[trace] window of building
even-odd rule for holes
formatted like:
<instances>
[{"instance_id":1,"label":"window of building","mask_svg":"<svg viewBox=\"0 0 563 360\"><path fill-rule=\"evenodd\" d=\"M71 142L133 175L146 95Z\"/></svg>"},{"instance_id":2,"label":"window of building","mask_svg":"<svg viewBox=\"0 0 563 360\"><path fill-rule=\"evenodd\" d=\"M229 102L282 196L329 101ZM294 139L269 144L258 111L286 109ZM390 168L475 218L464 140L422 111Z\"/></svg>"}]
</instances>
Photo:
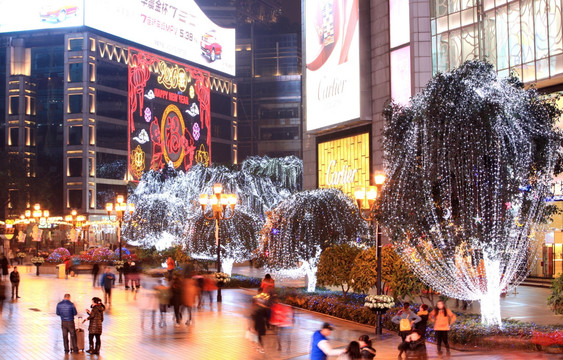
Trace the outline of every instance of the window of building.
<instances>
[{"instance_id":1,"label":"window of building","mask_svg":"<svg viewBox=\"0 0 563 360\"><path fill-rule=\"evenodd\" d=\"M19 146L19 128L13 127L15 128L10 128L9 133L8 145L11 146Z\"/></svg>"},{"instance_id":2,"label":"window of building","mask_svg":"<svg viewBox=\"0 0 563 360\"><path fill-rule=\"evenodd\" d=\"M83 80L83 63L70 63L69 66L68 81L71 82L82 82Z\"/></svg>"},{"instance_id":3,"label":"window of building","mask_svg":"<svg viewBox=\"0 0 563 360\"><path fill-rule=\"evenodd\" d=\"M261 128L260 130L261 140L299 140L299 127L284 127L282 128Z\"/></svg>"},{"instance_id":4,"label":"window of building","mask_svg":"<svg viewBox=\"0 0 563 360\"><path fill-rule=\"evenodd\" d=\"M82 160L84 160L80 157L81 158L68 158L68 170L67 175L70 177L79 177L83 176L82 169Z\"/></svg>"},{"instance_id":5,"label":"window of building","mask_svg":"<svg viewBox=\"0 0 563 360\"><path fill-rule=\"evenodd\" d=\"M83 95L81 94L74 94L68 96L69 100L68 107L68 113L81 113L82 111L83 99Z\"/></svg>"},{"instance_id":6,"label":"window of building","mask_svg":"<svg viewBox=\"0 0 563 360\"><path fill-rule=\"evenodd\" d=\"M231 164L231 145L223 143L213 142L211 149L211 159L212 163L219 164Z\"/></svg>"},{"instance_id":7,"label":"window of building","mask_svg":"<svg viewBox=\"0 0 563 360\"><path fill-rule=\"evenodd\" d=\"M214 105L212 108L214 113L223 114L221 115L231 116L231 97L211 92L210 97L210 103Z\"/></svg>"},{"instance_id":8,"label":"window of building","mask_svg":"<svg viewBox=\"0 0 563 360\"><path fill-rule=\"evenodd\" d=\"M119 180L123 180L127 172L127 156L106 153L100 152L96 152L96 174L97 178L101 178Z\"/></svg>"},{"instance_id":9,"label":"window of building","mask_svg":"<svg viewBox=\"0 0 563 360\"><path fill-rule=\"evenodd\" d=\"M215 117L212 117L211 121L212 137L228 140L231 140L231 132L232 122L229 120L219 118Z\"/></svg>"},{"instance_id":10,"label":"window of building","mask_svg":"<svg viewBox=\"0 0 563 360\"><path fill-rule=\"evenodd\" d=\"M128 150L127 135L127 126L118 125L109 123L102 121L97 121L96 126L96 142L98 147L102 147L121 150Z\"/></svg>"},{"instance_id":11,"label":"window of building","mask_svg":"<svg viewBox=\"0 0 563 360\"><path fill-rule=\"evenodd\" d=\"M411 78L410 55L410 46L407 46L391 51L390 57L391 71L391 96L394 101L400 104L407 104L411 95Z\"/></svg>"},{"instance_id":12,"label":"window of building","mask_svg":"<svg viewBox=\"0 0 563 360\"><path fill-rule=\"evenodd\" d=\"M96 184L96 209L105 209L105 205L110 202L114 204L117 195L123 195L125 198L127 194L127 186L104 184Z\"/></svg>"},{"instance_id":13,"label":"window of building","mask_svg":"<svg viewBox=\"0 0 563 360\"><path fill-rule=\"evenodd\" d=\"M78 189L72 189L68 190L68 207L72 209L81 209L82 207L82 190Z\"/></svg>"},{"instance_id":14,"label":"window of building","mask_svg":"<svg viewBox=\"0 0 563 360\"><path fill-rule=\"evenodd\" d=\"M128 106L128 100L126 96L108 92L98 90L96 94L96 107L98 115L112 118L116 119L127 120Z\"/></svg>"},{"instance_id":15,"label":"window of building","mask_svg":"<svg viewBox=\"0 0 563 360\"><path fill-rule=\"evenodd\" d=\"M128 89L128 73L126 65L113 62L103 61L98 61L96 65L96 83L118 90L127 91Z\"/></svg>"},{"instance_id":16,"label":"window of building","mask_svg":"<svg viewBox=\"0 0 563 360\"><path fill-rule=\"evenodd\" d=\"M69 38L68 50L71 51L78 51L83 50L83 38L71 38L70 40Z\"/></svg>"},{"instance_id":17,"label":"window of building","mask_svg":"<svg viewBox=\"0 0 563 360\"><path fill-rule=\"evenodd\" d=\"M19 115L19 96L15 95L11 96L9 96L9 114L12 115Z\"/></svg>"},{"instance_id":18,"label":"window of building","mask_svg":"<svg viewBox=\"0 0 563 360\"><path fill-rule=\"evenodd\" d=\"M68 145L82 145L83 143L82 131L83 127L80 125L72 125L74 126L69 126L68 131Z\"/></svg>"}]
</instances>

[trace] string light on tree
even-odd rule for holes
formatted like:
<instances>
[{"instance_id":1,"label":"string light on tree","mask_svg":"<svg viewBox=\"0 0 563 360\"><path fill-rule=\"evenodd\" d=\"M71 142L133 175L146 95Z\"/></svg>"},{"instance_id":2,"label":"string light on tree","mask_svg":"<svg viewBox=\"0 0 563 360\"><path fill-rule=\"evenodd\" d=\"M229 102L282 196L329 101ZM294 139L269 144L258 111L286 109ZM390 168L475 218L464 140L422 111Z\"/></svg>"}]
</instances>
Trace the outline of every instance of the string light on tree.
<instances>
[{"instance_id":1,"label":"string light on tree","mask_svg":"<svg viewBox=\"0 0 563 360\"><path fill-rule=\"evenodd\" d=\"M459 299L481 301L482 323L492 325L501 325L499 296L520 283L528 274L537 256L533 242L535 229L553 211L545 202L559 157L562 135L554 126L561 113L552 101L542 99L534 89L524 89L523 84L513 77L503 79L498 78L491 64L471 60L450 73L438 74L421 94L414 96L407 107L391 104L385 111L386 122L384 146L388 180L383 196L381 213L387 234L404 260L420 279L444 295Z\"/></svg>"}]
</instances>

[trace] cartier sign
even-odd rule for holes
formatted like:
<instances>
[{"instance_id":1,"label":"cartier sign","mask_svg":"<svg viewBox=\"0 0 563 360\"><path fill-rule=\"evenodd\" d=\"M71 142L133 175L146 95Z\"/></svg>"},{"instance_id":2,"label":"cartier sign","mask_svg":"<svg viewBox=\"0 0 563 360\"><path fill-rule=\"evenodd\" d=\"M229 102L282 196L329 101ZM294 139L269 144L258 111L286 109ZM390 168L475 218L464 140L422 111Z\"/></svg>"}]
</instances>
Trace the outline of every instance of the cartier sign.
<instances>
[{"instance_id":1,"label":"cartier sign","mask_svg":"<svg viewBox=\"0 0 563 360\"><path fill-rule=\"evenodd\" d=\"M370 162L369 132L348 137L318 143L317 149L318 151L318 188L340 188L348 195L353 196L353 191L355 187L362 186L369 186Z\"/></svg>"}]
</instances>

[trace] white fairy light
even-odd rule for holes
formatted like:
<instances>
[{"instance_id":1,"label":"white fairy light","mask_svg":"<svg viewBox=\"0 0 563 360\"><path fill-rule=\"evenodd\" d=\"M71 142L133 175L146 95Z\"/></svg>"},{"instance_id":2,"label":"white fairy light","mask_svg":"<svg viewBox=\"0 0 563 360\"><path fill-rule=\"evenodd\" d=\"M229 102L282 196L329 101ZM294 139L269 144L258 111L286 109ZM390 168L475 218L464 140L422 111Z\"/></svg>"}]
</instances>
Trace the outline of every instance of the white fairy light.
<instances>
[{"instance_id":1,"label":"white fairy light","mask_svg":"<svg viewBox=\"0 0 563 360\"><path fill-rule=\"evenodd\" d=\"M422 93L413 97L410 105L405 108L393 105L386 110L387 123L384 146L388 179L382 202L382 216L387 234L393 241L401 256L420 279L439 292L452 298L481 301L482 323L492 325L501 325L499 295L518 285L528 274L537 257L534 235L544 213L545 199L548 194L561 141L561 133L552 126L560 113L551 102L540 101L537 92L532 89L525 90L514 78L500 79L489 65L474 60L449 73L437 75Z\"/></svg>"}]
</instances>

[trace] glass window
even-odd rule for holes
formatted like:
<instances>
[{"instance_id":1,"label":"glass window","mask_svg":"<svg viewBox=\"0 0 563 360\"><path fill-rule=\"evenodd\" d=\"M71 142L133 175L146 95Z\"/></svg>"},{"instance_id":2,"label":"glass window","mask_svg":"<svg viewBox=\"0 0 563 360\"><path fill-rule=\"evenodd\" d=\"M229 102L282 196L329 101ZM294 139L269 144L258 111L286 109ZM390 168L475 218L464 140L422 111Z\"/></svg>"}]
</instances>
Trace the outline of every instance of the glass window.
<instances>
[{"instance_id":1,"label":"glass window","mask_svg":"<svg viewBox=\"0 0 563 360\"><path fill-rule=\"evenodd\" d=\"M109 123L102 121L97 121L96 126L96 142L98 147L104 147L113 149L126 150L128 149L128 139L127 126L118 125Z\"/></svg>"},{"instance_id":2,"label":"glass window","mask_svg":"<svg viewBox=\"0 0 563 360\"><path fill-rule=\"evenodd\" d=\"M95 79L98 84L110 87L114 89L119 90L128 91L128 76L127 65L119 63L103 61L98 61L95 67L96 73Z\"/></svg>"},{"instance_id":3,"label":"glass window","mask_svg":"<svg viewBox=\"0 0 563 360\"><path fill-rule=\"evenodd\" d=\"M96 177L101 178L119 180L123 180L127 172L127 156L106 153L100 152L96 152Z\"/></svg>"},{"instance_id":4,"label":"glass window","mask_svg":"<svg viewBox=\"0 0 563 360\"><path fill-rule=\"evenodd\" d=\"M83 98L82 94L72 94L74 95L69 95L68 113L81 113L82 111Z\"/></svg>"},{"instance_id":5,"label":"glass window","mask_svg":"<svg viewBox=\"0 0 563 360\"><path fill-rule=\"evenodd\" d=\"M211 91L210 98L210 103L213 104L212 109L214 113L222 114L227 116L231 116L231 97L212 92Z\"/></svg>"},{"instance_id":6,"label":"glass window","mask_svg":"<svg viewBox=\"0 0 563 360\"><path fill-rule=\"evenodd\" d=\"M72 125L74 126L69 126L68 135L68 145L81 145L83 144L82 133L82 126Z\"/></svg>"},{"instance_id":7,"label":"glass window","mask_svg":"<svg viewBox=\"0 0 563 360\"><path fill-rule=\"evenodd\" d=\"M73 39L69 39L69 48L67 48L71 51L78 51L83 50L83 39L81 38L75 38Z\"/></svg>"},{"instance_id":8,"label":"glass window","mask_svg":"<svg viewBox=\"0 0 563 360\"><path fill-rule=\"evenodd\" d=\"M213 142L211 150L211 159L212 163L230 165L232 161L231 156L231 145L223 143L217 143Z\"/></svg>"},{"instance_id":9,"label":"glass window","mask_svg":"<svg viewBox=\"0 0 563 360\"><path fill-rule=\"evenodd\" d=\"M68 158L68 176L71 177L80 177L83 175L82 172L82 160L84 160L80 157L81 158Z\"/></svg>"},{"instance_id":10,"label":"glass window","mask_svg":"<svg viewBox=\"0 0 563 360\"><path fill-rule=\"evenodd\" d=\"M82 82L83 80L83 63L73 63L69 64L69 82Z\"/></svg>"},{"instance_id":11,"label":"glass window","mask_svg":"<svg viewBox=\"0 0 563 360\"><path fill-rule=\"evenodd\" d=\"M74 190L68 190L68 206L72 209L80 209L82 206L82 190L78 189Z\"/></svg>"},{"instance_id":12,"label":"glass window","mask_svg":"<svg viewBox=\"0 0 563 360\"><path fill-rule=\"evenodd\" d=\"M283 128L261 128L260 130L261 140L299 140L299 127L285 127Z\"/></svg>"},{"instance_id":13,"label":"glass window","mask_svg":"<svg viewBox=\"0 0 563 360\"><path fill-rule=\"evenodd\" d=\"M389 0L390 40L390 47L393 48L410 42L410 28L409 5L409 0Z\"/></svg>"},{"instance_id":14,"label":"glass window","mask_svg":"<svg viewBox=\"0 0 563 360\"><path fill-rule=\"evenodd\" d=\"M128 100L126 96L108 92L98 90L96 94L96 104L95 108L98 115L112 118L116 119L127 120L128 106Z\"/></svg>"},{"instance_id":15,"label":"glass window","mask_svg":"<svg viewBox=\"0 0 563 360\"><path fill-rule=\"evenodd\" d=\"M11 146L19 146L19 128L10 128L9 137L8 141L9 139L8 145Z\"/></svg>"},{"instance_id":16,"label":"glass window","mask_svg":"<svg viewBox=\"0 0 563 360\"><path fill-rule=\"evenodd\" d=\"M9 114L14 115L18 115L19 113L19 96L15 95L17 96L10 96L9 98L10 102L9 107Z\"/></svg>"},{"instance_id":17,"label":"glass window","mask_svg":"<svg viewBox=\"0 0 563 360\"><path fill-rule=\"evenodd\" d=\"M228 140L232 139L231 138L231 131L232 121L228 120L212 117L211 122L212 133L212 137Z\"/></svg>"},{"instance_id":18,"label":"glass window","mask_svg":"<svg viewBox=\"0 0 563 360\"><path fill-rule=\"evenodd\" d=\"M105 205L110 202L114 204L117 195L121 195L126 196L127 194L127 190L126 186L117 185L101 184L96 184L96 209L105 209Z\"/></svg>"}]
</instances>

